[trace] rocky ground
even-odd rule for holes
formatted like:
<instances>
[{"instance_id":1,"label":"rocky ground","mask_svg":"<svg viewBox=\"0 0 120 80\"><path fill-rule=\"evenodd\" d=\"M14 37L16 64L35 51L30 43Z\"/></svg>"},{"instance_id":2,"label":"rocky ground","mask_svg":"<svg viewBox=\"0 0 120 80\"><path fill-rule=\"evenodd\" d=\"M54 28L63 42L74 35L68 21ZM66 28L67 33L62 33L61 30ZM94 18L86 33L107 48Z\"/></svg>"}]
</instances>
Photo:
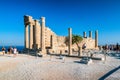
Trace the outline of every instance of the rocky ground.
<instances>
[{"instance_id":1,"label":"rocky ground","mask_svg":"<svg viewBox=\"0 0 120 80\"><path fill-rule=\"evenodd\" d=\"M120 59L115 57L107 56L107 60L105 62L100 60L93 60L93 63L89 64L89 65L81 63L80 64L80 59L82 58L65 57L65 61L61 59L59 59L59 56L53 56L51 57L48 55L41 58L42 57L37 57L23 54L19 54L17 57L13 57L13 55L9 55L5 54L7 55L0 55L0 80L120 80L120 63Z\"/></svg>"}]
</instances>

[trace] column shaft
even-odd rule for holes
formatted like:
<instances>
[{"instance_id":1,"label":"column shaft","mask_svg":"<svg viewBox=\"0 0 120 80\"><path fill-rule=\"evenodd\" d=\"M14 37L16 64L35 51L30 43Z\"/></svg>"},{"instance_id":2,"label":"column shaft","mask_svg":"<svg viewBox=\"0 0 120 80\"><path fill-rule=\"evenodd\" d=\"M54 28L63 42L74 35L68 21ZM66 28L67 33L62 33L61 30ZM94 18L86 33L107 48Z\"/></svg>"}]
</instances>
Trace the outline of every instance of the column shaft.
<instances>
[{"instance_id":1,"label":"column shaft","mask_svg":"<svg viewBox=\"0 0 120 80\"><path fill-rule=\"evenodd\" d=\"M33 26L30 22L30 49L34 48L32 47L33 45Z\"/></svg>"},{"instance_id":2,"label":"column shaft","mask_svg":"<svg viewBox=\"0 0 120 80\"><path fill-rule=\"evenodd\" d=\"M95 34L95 46L97 49L98 45L98 31L96 29Z\"/></svg>"},{"instance_id":3,"label":"column shaft","mask_svg":"<svg viewBox=\"0 0 120 80\"><path fill-rule=\"evenodd\" d=\"M40 47L40 26L38 21L36 19L35 21L35 32L34 30L35 34L35 48L39 49Z\"/></svg>"},{"instance_id":4,"label":"column shaft","mask_svg":"<svg viewBox=\"0 0 120 80\"><path fill-rule=\"evenodd\" d=\"M40 18L42 19L41 30L41 49L44 54L45 52L45 17Z\"/></svg>"},{"instance_id":5,"label":"column shaft","mask_svg":"<svg viewBox=\"0 0 120 80\"><path fill-rule=\"evenodd\" d=\"M83 37L86 38L86 32L83 32Z\"/></svg>"},{"instance_id":6,"label":"column shaft","mask_svg":"<svg viewBox=\"0 0 120 80\"><path fill-rule=\"evenodd\" d=\"M68 52L70 52L67 54L71 55L72 53L72 30L73 29L69 28L68 31L69 36L68 34L69 40Z\"/></svg>"},{"instance_id":7,"label":"column shaft","mask_svg":"<svg viewBox=\"0 0 120 80\"><path fill-rule=\"evenodd\" d=\"M28 31L28 25L25 25L25 48L29 48L29 31L28 33L29 29Z\"/></svg>"},{"instance_id":8,"label":"column shaft","mask_svg":"<svg viewBox=\"0 0 120 80\"><path fill-rule=\"evenodd\" d=\"M89 31L89 37L92 38L92 31Z\"/></svg>"}]
</instances>

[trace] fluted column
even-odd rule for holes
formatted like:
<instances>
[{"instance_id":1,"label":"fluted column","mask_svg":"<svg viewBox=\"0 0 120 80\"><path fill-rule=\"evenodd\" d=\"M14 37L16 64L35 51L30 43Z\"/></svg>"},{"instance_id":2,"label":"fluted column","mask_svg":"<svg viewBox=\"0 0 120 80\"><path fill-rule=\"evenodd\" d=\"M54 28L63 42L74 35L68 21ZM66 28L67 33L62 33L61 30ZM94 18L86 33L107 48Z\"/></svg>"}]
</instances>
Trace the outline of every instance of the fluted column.
<instances>
[{"instance_id":1,"label":"fluted column","mask_svg":"<svg viewBox=\"0 0 120 80\"><path fill-rule=\"evenodd\" d=\"M98 30L96 30L95 33L95 48L99 47L98 46Z\"/></svg>"},{"instance_id":2,"label":"fluted column","mask_svg":"<svg viewBox=\"0 0 120 80\"><path fill-rule=\"evenodd\" d=\"M35 22L35 27L34 25L35 29L34 27L35 38L35 42L34 47L37 49L41 48L40 47L40 26L38 20L34 20Z\"/></svg>"},{"instance_id":3,"label":"fluted column","mask_svg":"<svg viewBox=\"0 0 120 80\"><path fill-rule=\"evenodd\" d=\"M92 31L89 31L89 38L92 38Z\"/></svg>"},{"instance_id":4,"label":"fluted column","mask_svg":"<svg viewBox=\"0 0 120 80\"><path fill-rule=\"evenodd\" d=\"M68 52L69 52L68 55L71 55L72 53L72 29L70 28L68 28L68 35L69 39Z\"/></svg>"},{"instance_id":5,"label":"fluted column","mask_svg":"<svg viewBox=\"0 0 120 80\"><path fill-rule=\"evenodd\" d=\"M29 48L29 34L28 25L25 24L25 48Z\"/></svg>"},{"instance_id":6,"label":"fluted column","mask_svg":"<svg viewBox=\"0 0 120 80\"><path fill-rule=\"evenodd\" d=\"M33 25L34 24L30 23L30 49L34 48L32 47L33 45Z\"/></svg>"},{"instance_id":7,"label":"fluted column","mask_svg":"<svg viewBox=\"0 0 120 80\"><path fill-rule=\"evenodd\" d=\"M86 38L86 32L83 32L83 37Z\"/></svg>"},{"instance_id":8,"label":"fluted column","mask_svg":"<svg viewBox=\"0 0 120 80\"><path fill-rule=\"evenodd\" d=\"M45 53L45 17L41 17L42 22L41 27L41 47L42 53Z\"/></svg>"}]
</instances>

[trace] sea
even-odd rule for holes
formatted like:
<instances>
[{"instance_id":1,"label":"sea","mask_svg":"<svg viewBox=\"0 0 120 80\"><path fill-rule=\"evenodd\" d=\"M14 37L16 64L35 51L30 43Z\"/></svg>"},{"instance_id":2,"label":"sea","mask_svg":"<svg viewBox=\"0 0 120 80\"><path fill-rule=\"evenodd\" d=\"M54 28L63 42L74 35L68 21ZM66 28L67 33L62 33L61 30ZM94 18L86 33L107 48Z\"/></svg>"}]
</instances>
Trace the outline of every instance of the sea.
<instances>
[{"instance_id":1,"label":"sea","mask_svg":"<svg viewBox=\"0 0 120 80\"><path fill-rule=\"evenodd\" d=\"M6 50L7 53L8 48L11 47L13 48L16 47L19 52L21 52L24 48L24 46L5 46L4 47ZM0 46L0 51L2 51L2 48L3 46Z\"/></svg>"}]
</instances>

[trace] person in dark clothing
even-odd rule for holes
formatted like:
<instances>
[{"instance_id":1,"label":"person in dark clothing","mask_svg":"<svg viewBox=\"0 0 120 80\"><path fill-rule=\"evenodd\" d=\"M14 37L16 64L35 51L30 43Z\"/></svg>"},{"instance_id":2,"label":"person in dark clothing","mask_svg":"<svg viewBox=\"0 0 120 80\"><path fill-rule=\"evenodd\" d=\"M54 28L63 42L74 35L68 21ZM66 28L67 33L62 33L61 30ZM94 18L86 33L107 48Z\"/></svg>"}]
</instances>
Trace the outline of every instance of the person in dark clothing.
<instances>
[{"instance_id":1,"label":"person in dark clothing","mask_svg":"<svg viewBox=\"0 0 120 80\"><path fill-rule=\"evenodd\" d=\"M5 53L5 49L6 48L2 47L3 56Z\"/></svg>"},{"instance_id":2,"label":"person in dark clothing","mask_svg":"<svg viewBox=\"0 0 120 80\"><path fill-rule=\"evenodd\" d=\"M117 42L116 46L116 50L118 53L119 49L119 44Z\"/></svg>"}]
</instances>

